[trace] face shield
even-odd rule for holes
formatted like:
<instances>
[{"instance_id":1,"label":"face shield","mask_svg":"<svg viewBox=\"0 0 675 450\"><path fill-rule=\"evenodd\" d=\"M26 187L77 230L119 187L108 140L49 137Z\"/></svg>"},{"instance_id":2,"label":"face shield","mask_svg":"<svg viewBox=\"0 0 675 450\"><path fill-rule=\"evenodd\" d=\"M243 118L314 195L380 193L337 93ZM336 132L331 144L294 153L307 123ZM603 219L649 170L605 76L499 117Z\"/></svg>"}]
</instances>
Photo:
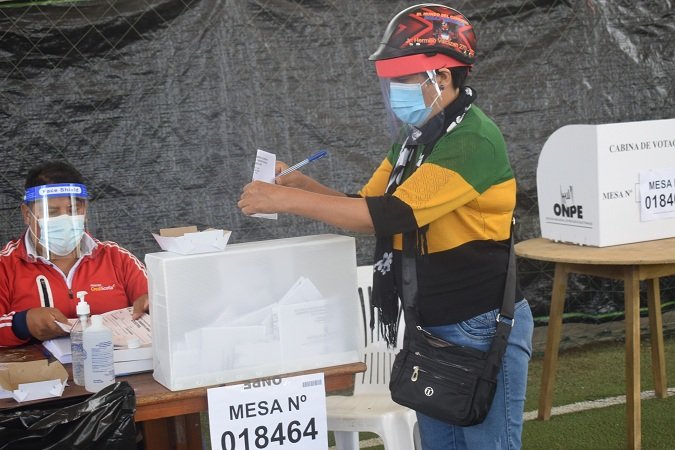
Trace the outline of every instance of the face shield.
<instances>
[{"instance_id":1,"label":"face shield","mask_svg":"<svg viewBox=\"0 0 675 450\"><path fill-rule=\"evenodd\" d=\"M39 255L50 260L70 256L81 257L81 252L79 243L85 231L85 220L88 194L85 186L81 184L69 183L62 183L58 184L49 184L28 188L25 193L24 204L26 211L25 217L31 237Z\"/></svg>"},{"instance_id":2,"label":"face shield","mask_svg":"<svg viewBox=\"0 0 675 450\"><path fill-rule=\"evenodd\" d=\"M407 140L408 144L424 144L437 138L442 133L444 122L444 111L441 104L441 89L438 84L435 71L429 70L421 73L392 78L380 77L381 90L383 95L392 139L402 142Z\"/></svg>"}]
</instances>

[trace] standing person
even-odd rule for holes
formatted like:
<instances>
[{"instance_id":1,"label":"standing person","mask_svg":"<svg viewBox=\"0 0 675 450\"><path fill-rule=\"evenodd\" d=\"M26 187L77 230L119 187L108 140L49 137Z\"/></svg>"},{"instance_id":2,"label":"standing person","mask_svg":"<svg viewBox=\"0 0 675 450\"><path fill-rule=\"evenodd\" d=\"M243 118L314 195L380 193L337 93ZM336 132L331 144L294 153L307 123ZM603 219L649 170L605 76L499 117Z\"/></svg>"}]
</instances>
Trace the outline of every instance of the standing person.
<instances>
[{"instance_id":1,"label":"standing person","mask_svg":"<svg viewBox=\"0 0 675 450\"><path fill-rule=\"evenodd\" d=\"M357 196L349 196L335 191L296 171L277 180L277 184L254 182L244 188L238 205L244 213L290 213L318 220L351 231L372 233L377 237L372 301L380 308L380 317L386 325L385 338L395 343L401 281L402 233L417 230L417 249L418 307L420 324L433 334L451 342L487 351L496 330L496 320L503 296L509 250L509 239L516 198L516 185L501 131L474 103L477 92L464 84L474 62L476 40L473 27L464 15L451 8L436 4L420 4L405 9L393 18L385 31L382 43L371 57L382 85L388 111L396 123L394 143L386 157ZM528 363L531 355L532 315L527 301L517 291L513 326L499 376L495 397L488 415L482 424L466 427L455 426L418 413L420 434L424 450L457 449L520 449Z\"/></svg>"},{"instance_id":2,"label":"standing person","mask_svg":"<svg viewBox=\"0 0 675 450\"><path fill-rule=\"evenodd\" d=\"M0 346L14 346L23 344L34 338L42 341L66 334L56 322L68 324L67 318L76 318L77 291L86 291L92 314L100 314L112 310L133 306L133 318L139 318L148 308L148 283L144 265L133 255L113 242L100 242L85 232L88 194L81 174L73 167L63 162L53 161L29 169L25 183L25 194L21 210L27 229L22 237L7 244L0 252Z\"/></svg>"}]
</instances>

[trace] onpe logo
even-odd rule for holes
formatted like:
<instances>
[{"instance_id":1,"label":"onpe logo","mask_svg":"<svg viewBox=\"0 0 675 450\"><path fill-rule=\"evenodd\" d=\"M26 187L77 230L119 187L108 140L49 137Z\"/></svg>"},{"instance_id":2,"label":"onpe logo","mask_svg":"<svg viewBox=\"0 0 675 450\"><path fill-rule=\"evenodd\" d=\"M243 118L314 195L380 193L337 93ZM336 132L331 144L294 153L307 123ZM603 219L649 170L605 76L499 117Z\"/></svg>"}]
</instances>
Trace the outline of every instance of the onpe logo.
<instances>
[{"instance_id":1,"label":"onpe logo","mask_svg":"<svg viewBox=\"0 0 675 450\"><path fill-rule=\"evenodd\" d=\"M569 188L565 191L564 191L562 186L560 186L561 204L566 206L570 206L574 204L574 197L573 186L569 186Z\"/></svg>"},{"instance_id":2,"label":"onpe logo","mask_svg":"<svg viewBox=\"0 0 675 450\"><path fill-rule=\"evenodd\" d=\"M571 218L575 217L579 219L583 218L583 206L575 204L574 197L573 187L569 186L568 190L563 190L562 185L560 188L561 202L553 204L553 211L556 216L571 217Z\"/></svg>"},{"instance_id":3,"label":"onpe logo","mask_svg":"<svg viewBox=\"0 0 675 450\"><path fill-rule=\"evenodd\" d=\"M434 393L434 391L432 387L426 387L424 391L425 395L429 397L431 397Z\"/></svg>"}]
</instances>

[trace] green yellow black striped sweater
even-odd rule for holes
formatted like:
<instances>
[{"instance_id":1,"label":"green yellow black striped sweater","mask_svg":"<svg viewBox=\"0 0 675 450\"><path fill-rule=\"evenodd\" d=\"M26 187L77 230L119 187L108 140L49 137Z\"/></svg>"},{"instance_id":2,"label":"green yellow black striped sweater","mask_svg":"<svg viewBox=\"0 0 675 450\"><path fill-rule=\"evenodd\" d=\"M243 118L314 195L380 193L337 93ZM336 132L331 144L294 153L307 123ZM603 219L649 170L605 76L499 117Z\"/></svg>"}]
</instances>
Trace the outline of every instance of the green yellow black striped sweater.
<instances>
[{"instance_id":1,"label":"green yellow black striped sweater","mask_svg":"<svg viewBox=\"0 0 675 450\"><path fill-rule=\"evenodd\" d=\"M502 301L507 259L511 220L515 206L516 184L506 151L506 146L500 130L479 108L473 105L455 130L439 139L425 162L411 174L404 174L404 179L392 196L383 196L391 172L400 152L400 145L395 145L359 194L366 199L377 236L392 235L394 240L394 274L400 293L400 256L402 233L428 225L427 238L428 253L417 259L420 320L423 325L432 326L458 322L499 307Z\"/></svg>"}]
</instances>

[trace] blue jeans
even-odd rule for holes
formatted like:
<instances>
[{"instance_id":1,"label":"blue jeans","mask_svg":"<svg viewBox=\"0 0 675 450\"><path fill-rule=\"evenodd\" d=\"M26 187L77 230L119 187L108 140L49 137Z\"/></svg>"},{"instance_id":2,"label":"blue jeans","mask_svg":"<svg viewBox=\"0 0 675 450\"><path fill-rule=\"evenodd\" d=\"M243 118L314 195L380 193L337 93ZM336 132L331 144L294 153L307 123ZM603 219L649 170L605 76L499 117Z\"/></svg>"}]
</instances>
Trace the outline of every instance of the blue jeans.
<instances>
[{"instance_id":1,"label":"blue jeans","mask_svg":"<svg viewBox=\"0 0 675 450\"><path fill-rule=\"evenodd\" d=\"M495 396L489 412L484 422L477 425L466 427L455 426L421 414L417 413L420 434L423 450L444 450L459 449L482 450L511 450L520 448L524 406L526 390L528 365L532 350L531 340L533 329L533 319L527 300L516 302L514 315L515 323L508 340L508 344L499 374ZM454 343L487 351L496 330L496 318L499 311L495 310L459 323L441 326L424 327L433 334Z\"/></svg>"}]
</instances>

